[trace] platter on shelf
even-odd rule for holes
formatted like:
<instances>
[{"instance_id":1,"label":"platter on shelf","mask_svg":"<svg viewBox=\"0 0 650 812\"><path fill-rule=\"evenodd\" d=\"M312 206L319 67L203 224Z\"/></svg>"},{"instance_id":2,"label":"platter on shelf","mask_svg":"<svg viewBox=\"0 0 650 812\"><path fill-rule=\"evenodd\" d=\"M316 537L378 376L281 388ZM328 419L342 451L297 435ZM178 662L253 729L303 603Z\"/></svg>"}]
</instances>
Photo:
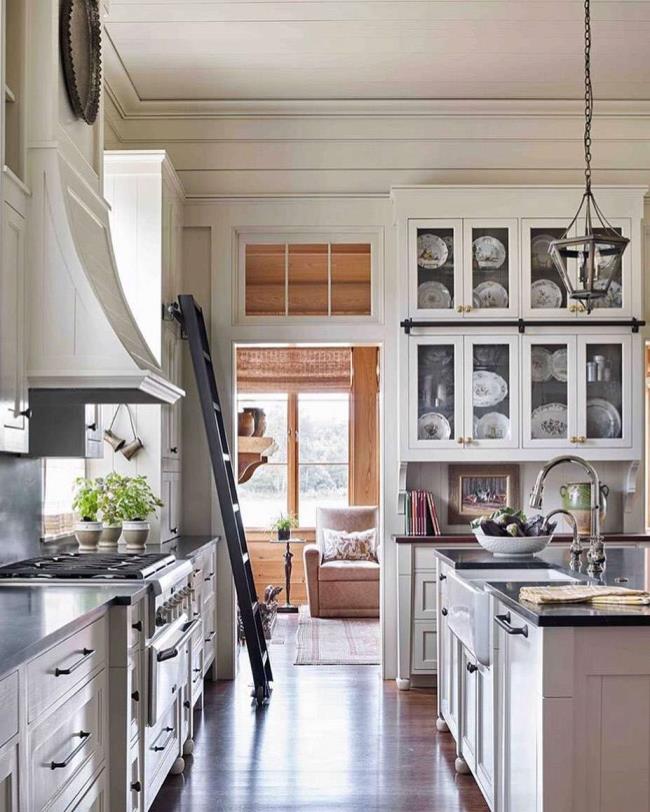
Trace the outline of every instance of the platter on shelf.
<instances>
[{"instance_id":1,"label":"platter on shelf","mask_svg":"<svg viewBox=\"0 0 650 812\"><path fill-rule=\"evenodd\" d=\"M506 415L499 412L489 412L484 415L478 420L475 431L475 437L480 440L497 440L510 438L510 420Z\"/></svg>"},{"instance_id":2,"label":"platter on shelf","mask_svg":"<svg viewBox=\"0 0 650 812\"><path fill-rule=\"evenodd\" d=\"M418 438L428 440L448 440L451 436L451 427L449 422L445 416L438 412L429 412L422 415L418 420Z\"/></svg>"},{"instance_id":3,"label":"platter on shelf","mask_svg":"<svg viewBox=\"0 0 650 812\"><path fill-rule=\"evenodd\" d=\"M430 281L422 283L418 287L418 307L424 309L448 309L452 307L452 298L448 289L441 283L437 281Z\"/></svg>"},{"instance_id":4,"label":"platter on shelf","mask_svg":"<svg viewBox=\"0 0 650 812\"><path fill-rule=\"evenodd\" d=\"M622 308L622 285L613 279L604 298L594 300L594 308ZM602 281L595 283L595 288L603 287L606 282Z\"/></svg>"},{"instance_id":5,"label":"platter on shelf","mask_svg":"<svg viewBox=\"0 0 650 812\"><path fill-rule=\"evenodd\" d=\"M549 252L550 244L556 238L547 234L540 234L531 240L531 255L532 263L536 268L545 270L553 268L553 261Z\"/></svg>"},{"instance_id":6,"label":"platter on shelf","mask_svg":"<svg viewBox=\"0 0 650 812\"><path fill-rule=\"evenodd\" d=\"M474 259L478 267L483 270L493 270L501 268L505 261L507 254L505 247L501 241L494 236L486 235L478 238L473 241L473 253Z\"/></svg>"},{"instance_id":7,"label":"platter on shelf","mask_svg":"<svg viewBox=\"0 0 650 812\"><path fill-rule=\"evenodd\" d=\"M537 309L545 308L550 309L556 309L562 307L562 292L560 288L554 281L545 278L534 281L531 286L531 307Z\"/></svg>"},{"instance_id":8,"label":"platter on shelf","mask_svg":"<svg viewBox=\"0 0 650 812\"><path fill-rule=\"evenodd\" d=\"M473 290L473 306L476 308L507 308L509 303L509 298L507 290L499 283L493 280L489 280L481 283Z\"/></svg>"},{"instance_id":9,"label":"platter on shelf","mask_svg":"<svg viewBox=\"0 0 650 812\"><path fill-rule=\"evenodd\" d=\"M423 268L429 270L434 270L440 268L446 263L448 256L448 248L446 242L442 238L435 234L429 233L418 234L417 241L418 265Z\"/></svg>"},{"instance_id":10,"label":"platter on shelf","mask_svg":"<svg viewBox=\"0 0 650 812\"><path fill-rule=\"evenodd\" d=\"M541 346L533 346L531 353L531 375L532 381L537 383L549 381L553 376L552 359L552 355L551 351Z\"/></svg>"},{"instance_id":11,"label":"platter on shelf","mask_svg":"<svg viewBox=\"0 0 650 812\"><path fill-rule=\"evenodd\" d=\"M504 400L508 394L508 387L507 383L502 376L494 372L483 370L473 372L472 384L473 402L474 407L482 408L491 407L496 405Z\"/></svg>"},{"instance_id":12,"label":"platter on shelf","mask_svg":"<svg viewBox=\"0 0 650 812\"><path fill-rule=\"evenodd\" d=\"M561 403L553 402L540 405L534 409L531 416L531 435L532 439L553 439L566 438L568 433L568 410L566 405Z\"/></svg>"},{"instance_id":13,"label":"platter on shelf","mask_svg":"<svg viewBox=\"0 0 650 812\"><path fill-rule=\"evenodd\" d=\"M602 439L613 439L620 438L622 433L622 422L620 414L617 408L610 402L601 398L587 399L586 410L587 436L591 438Z\"/></svg>"},{"instance_id":14,"label":"platter on shelf","mask_svg":"<svg viewBox=\"0 0 650 812\"><path fill-rule=\"evenodd\" d=\"M568 377L568 353L566 348L560 348L552 353L551 360L551 365L552 377L561 382L566 382Z\"/></svg>"}]
</instances>

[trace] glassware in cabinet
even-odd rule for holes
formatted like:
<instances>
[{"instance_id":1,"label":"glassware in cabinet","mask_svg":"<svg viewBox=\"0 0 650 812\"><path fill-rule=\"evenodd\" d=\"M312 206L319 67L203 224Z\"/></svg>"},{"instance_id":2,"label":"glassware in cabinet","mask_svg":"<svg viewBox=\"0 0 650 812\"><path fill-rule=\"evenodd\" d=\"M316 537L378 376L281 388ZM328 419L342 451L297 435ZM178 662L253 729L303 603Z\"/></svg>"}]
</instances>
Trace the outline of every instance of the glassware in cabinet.
<instances>
[{"instance_id":1,"label":"glassware in cabinet","mask_svg":"<svg viewBox=\"0 0 650 812\"><path fill-rule=\"evenodd\" d=\"M423 317L442 316L448 318L455 314L462 315L463 310L458 310L462 296L462 253L461 248L462 220L410 220L408 232L409 246L409 286L410 312Z\"/></svg>"}]
</instances>

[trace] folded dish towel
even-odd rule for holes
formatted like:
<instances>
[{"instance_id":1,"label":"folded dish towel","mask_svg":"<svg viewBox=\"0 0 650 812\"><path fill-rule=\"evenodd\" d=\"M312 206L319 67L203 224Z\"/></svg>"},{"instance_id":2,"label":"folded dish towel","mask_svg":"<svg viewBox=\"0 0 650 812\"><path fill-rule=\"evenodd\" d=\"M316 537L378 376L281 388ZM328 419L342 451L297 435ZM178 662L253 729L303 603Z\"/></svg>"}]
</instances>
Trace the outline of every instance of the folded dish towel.
<instances>
[{"instance_id":1,"label":"folded dish towel","mask_svg":"<svg viewBox=\"0 0 650 812\"><path fill-rule=\"evenodd\" d=\"M562 586L547 586L521 587L519 595L520 599L537 604L580 603L634 605L650 605L650 593L644 591L622 587L614 587L598 585L566 585Z\"/></svg>"}]
</instances>

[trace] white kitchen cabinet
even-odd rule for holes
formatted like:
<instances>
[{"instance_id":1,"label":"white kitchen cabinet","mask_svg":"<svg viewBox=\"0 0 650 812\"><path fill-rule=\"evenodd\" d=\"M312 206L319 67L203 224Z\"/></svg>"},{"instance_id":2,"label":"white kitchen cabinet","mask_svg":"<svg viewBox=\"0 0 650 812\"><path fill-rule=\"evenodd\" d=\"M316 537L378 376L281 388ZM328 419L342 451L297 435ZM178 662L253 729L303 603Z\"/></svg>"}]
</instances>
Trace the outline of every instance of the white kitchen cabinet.
<instances>
[{"instance_id":1,"label":"white kitchen cabinet","mask_svg":"<svg viewBox=\"0 0 650 812\"><path fill-rule=\"evenodd\" d=\"M463 269L463 224L461 219L411 219L408 224L409 312L416 318L441 318L462 317L465 292Z\"/></svg>"},{"instance_id":2,"label":"white kitchen cabinet","mask_svg":"<svg viewBox=\"0 0 650 812\"><path fill-rule=\"evenodd\" d=\"M167 468L176 466L181 457L181 400L173 404L162 405L162 449L163 465ZM182 369L181 365L182 353L182 341L176 324L166 322L163 326L163 361L167 378L172 382L180 387L182 383Z\"/></svg>"},{"instance_id":3,"label":"white kitchen cabinet","mask_svg":"<svg viewBox=\"0 0 650 812\"><path fill-rule=\"evenodd\" d=\"M181 492L181 479L180 472L168 471L163 471L161 475L161 498L164 504L161 510L161 524L160 528L161 538L161 543L174 538L179 535L180 527Z\"/></svg>"},{"instance_id":4,"label":"white kitchen cabinet","mask_svg":"<svg viewBox=\"0 0 650 812\"><path fill-rule=\"evenodd\" d=\"M411 449L444 449L471 450L497 448L516 448L519 444L519 337L514 335L479 334L468 336L412 336L409 341L409 444Z\"/></svg>"},{"instance_id":5,"label":"white kitchen cabinet","mask_svg":"<svg viewBox=\"0 0 650 812\"><path fill-rule=\"evenodd\" d=\"M19 741L13 740L3 746L0 750L0 812L19 812L20 807L19 802L20 798L19 789L20 782L19 765Z\"/></svg>"},{"instance_id":6,"label":"white kitchen cabinet","mask_svg":"<svg viewBox=\"0 0 650 812\"><path fill-rule=\"evenodd\" d=\"M460 754L470 768L474 773L476 762L477 720L477 685L476 674L478 666L475 658L464 646L460 646L460 725L459 748Z\"/></svg>"},{"instance_id":7,"label":"white kitchen cabinet","mask_svg":"<svg viewBox=\"0 0 650 812\"><path fill-rule=\"evenodd\" d=\"M11 205L4 203L2 209L2 251L0 269L0 451L15 453L27 453L29 446L29 420L28 393L25 360L26 355L25 312L25 220Z\"/></svg>"},{"instance_id":8,"label":"white kitchen cabinet","mask_svg":"<svg viewBox=\"0 0 650 812\"><path fill-rule=\"evenodd\" d=\"M548 249L552 240L564 237L568 222L557 218L542 218L532 219L524 218L521 222L522 312L523 318L554 319L575 318L578 307L577 303L569 299L568 293L559 273L555 267ZM574 276L570 260L569 271Z\"/></svg>"},{"instance_id":9,"label":"white kitchen cabinet","mask_svg":"<svg viewBox=\"0 0 650 812\"><path fill-rule=\"evenodd\" d=\"M607 295L601 300L597 300L593 312L596 318L629 318L638 311L639 303L634 297L641 297L641 286L638 279L633 277L633 268L634 246L628 245L618 266L615 270ZM631 221L627 218L611 218L609 222L617 234L630 238L632 232ZM608 263L612 261L611 257L601 256L598 263L603 275L608 278L610 271ZM583 308L577 308L576 315L580 319L588 322L589 316ZM584 234L585 223L582 219L577 226L580 234ZM603 229L595 229L597 234L604 236Z\"/></svg>"},{"instance_id":10,"label":"white kitchen cabinet","mask_svg":"<svg viewBox=\"0 0 650 812\"><path fill-rule=\"evenodd\" d=\"M476 679L476 732L475 755L475 776L485 796L492 804L494 789L494 690L493 667L477 663L478 669L473 675Z\"/></svg>"}]
</instances>

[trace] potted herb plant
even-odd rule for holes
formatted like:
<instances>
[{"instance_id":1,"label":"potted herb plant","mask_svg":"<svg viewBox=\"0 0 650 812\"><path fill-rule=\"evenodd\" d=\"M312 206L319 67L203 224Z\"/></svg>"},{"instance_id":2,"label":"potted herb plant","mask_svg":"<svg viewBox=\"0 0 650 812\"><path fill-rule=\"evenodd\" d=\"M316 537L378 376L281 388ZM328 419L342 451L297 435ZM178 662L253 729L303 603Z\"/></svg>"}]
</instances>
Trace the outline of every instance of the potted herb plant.
<instances>
[{"instance_id":1,"label":"potted herb plant","mask_svg":"<svg viewBox=\"0 0 650 812\"><path fill-rule=\"evenodd\" d=\"M102 522L97 519L100 506L100 489L95 481L84 477L80 477L75 480L72 508L79 516L79 520L75 526L75 534L81 551L96 551L102 531Z\"/></svg>"},{"instance_id":2,"label":"potted herb plant","mask_svg":"<svg viewBox=\"0 0 650 812\"><path fill-rule=\"evenodd\" d=\"M285 516L282 512L272 526L272 530L277 531L277 536L279 541L286 541L290 539L291 530L297 527L297 523L295 519L291 514Z\"/></svg>"},{"instance_id":3,"label":"potted herb plant","mask_svg":"<svg viewBox=\"0 0 650 812\"><path fill-rule=\"evenodd\" d=\"M163 502L154 494L145 476L141 475L133 477L123 477L124 481L120 490L118 502L124 538L127 546L127 550L140 551L145 548L150 529L150 524L147 518L155 513L157 508L162 506Z\"/></svg>"},{"instance_id":4,"label":"potted herb plant","mask_svg":"<svg viewBox=\"0 0 650 812\"><path fill-rule=\"evenodd\" d=\"M120 502L127 478L113 471L102 478L96 480L100 490L99 502L103 525L103 529L99 542L99 548L104 550L117 549L119 539L122 533L122 520Z\"/></svg>"}]
</instances>

